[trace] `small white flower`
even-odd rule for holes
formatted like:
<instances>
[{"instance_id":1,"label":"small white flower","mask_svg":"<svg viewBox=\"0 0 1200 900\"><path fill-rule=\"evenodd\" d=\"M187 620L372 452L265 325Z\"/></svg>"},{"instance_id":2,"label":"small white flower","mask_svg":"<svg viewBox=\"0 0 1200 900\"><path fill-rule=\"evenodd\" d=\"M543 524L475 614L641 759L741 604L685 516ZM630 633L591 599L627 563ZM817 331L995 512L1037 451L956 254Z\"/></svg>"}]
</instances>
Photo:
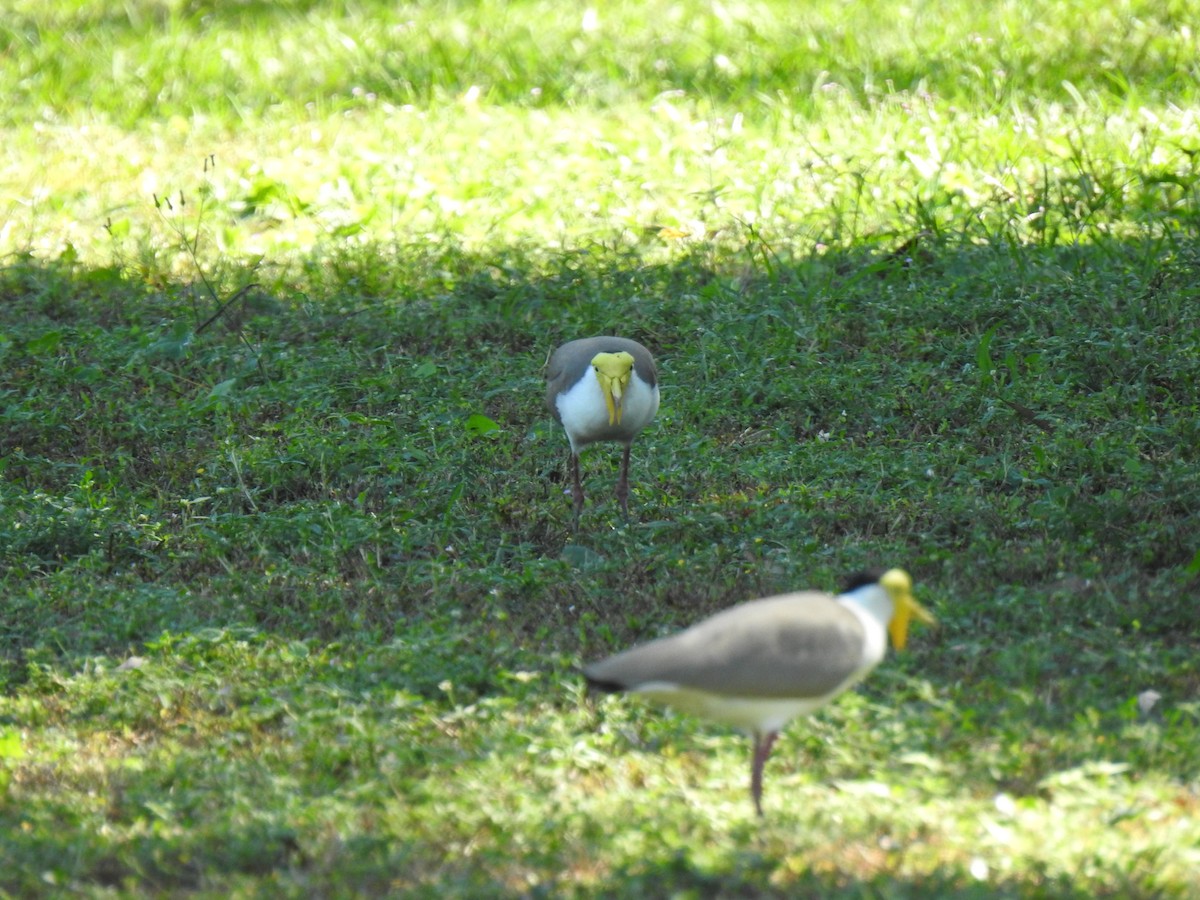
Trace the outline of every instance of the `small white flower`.
<instances>
[{"instance_id":1,"label":"small white flower","mask_svg":"<svg viewBox=\"0 0 1200 900\"><path fill-rule=\"evenodd\" d=\"M1138 709L1142 715L1147 715L1162 698L1161 694L1154 690L1146 690L1137 695L1137 701Z\"/></svg>"}]
</instances>

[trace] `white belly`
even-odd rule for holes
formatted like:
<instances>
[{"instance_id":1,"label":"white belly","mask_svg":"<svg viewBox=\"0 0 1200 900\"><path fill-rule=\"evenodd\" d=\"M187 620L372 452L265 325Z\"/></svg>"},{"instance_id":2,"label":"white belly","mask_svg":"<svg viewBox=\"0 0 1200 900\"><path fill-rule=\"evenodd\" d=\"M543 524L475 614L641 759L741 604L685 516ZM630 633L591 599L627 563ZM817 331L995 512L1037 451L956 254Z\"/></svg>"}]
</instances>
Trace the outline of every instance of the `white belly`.
<instances>
[{"instance_id":1,"label":"white belly","mask_svg":"<svg viewBox=\"0 0 1200 900\"><path fill-rule=\"evenodd\" d=\"M789 721L797 716L809 714L829 702L840 690L823 696L810 698L750 698L715 695L664 682L648 684L631 692L682 711L751 732L779 731Z\"/></svg>"}]
</instances>

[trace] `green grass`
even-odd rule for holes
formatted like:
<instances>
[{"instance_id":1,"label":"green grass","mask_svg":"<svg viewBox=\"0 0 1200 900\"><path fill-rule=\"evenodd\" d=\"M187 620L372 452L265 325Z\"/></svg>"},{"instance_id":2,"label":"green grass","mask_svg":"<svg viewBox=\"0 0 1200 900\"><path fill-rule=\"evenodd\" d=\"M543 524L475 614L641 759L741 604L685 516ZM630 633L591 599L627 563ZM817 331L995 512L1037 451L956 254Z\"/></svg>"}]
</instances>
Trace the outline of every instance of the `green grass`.
<instances>
[{"instance_id":1,"label":"green grass","mask_svg":"<svg viewBox=\"0 0 1200 900\"><path fill-rule=\"evenodd\" d=\"M1200 579L1200 318L1197 314L1196 3L618 3L568 9L549 3L16 3L0 27L0 633L0 895L549 896L1188 897L1200 862L1200 644L1193 601ZM848 697L787 731L767 769L764 822L752 816L745 738L626 700L585 699L577 665L747 598L797 587L827 588L866 564L904 565L940 621ZM558 341L605 331L631 335L656 351L664 407L634 448L632 524L622 524L612 497L616 454L597 449L584 456L591 501L575 535L564 487L566 440L543 407L541 365Z\"/></svg>"}]
</instances>

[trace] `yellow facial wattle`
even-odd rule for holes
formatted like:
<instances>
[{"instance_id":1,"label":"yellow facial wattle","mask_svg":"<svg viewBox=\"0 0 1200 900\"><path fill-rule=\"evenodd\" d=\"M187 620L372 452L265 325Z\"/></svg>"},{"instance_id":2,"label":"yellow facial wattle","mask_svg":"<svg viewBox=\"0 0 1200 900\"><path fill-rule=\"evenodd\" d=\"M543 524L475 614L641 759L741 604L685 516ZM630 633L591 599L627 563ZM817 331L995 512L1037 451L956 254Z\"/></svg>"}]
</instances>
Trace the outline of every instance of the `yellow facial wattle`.
<instances>
[{"instance_id":1,"label":"yellow facial wattle","mask_svg":"<svg viewBox=\"0 0 1200 900\"><path fill-rule=\"evenodd\" d=\"M891 597L894 605L893 615L888 627L893 646L899 651L906 647L909 624L915 618L927 624L936 624L936 618L916 600L912 593L912 581L910 576L901 569L891 569L879 581Z\"/></svg>"},{"instance_id":2,"label":"yellow facial wattle","mask_svg":"<svg viewBox=\"0 0 1200 900\"><path fill-rule=\"evenodd\" d=\"M600 353L593 357L591 364L605 399L610 425L620 424L622 415L622 400L632 375L634 359L630 353L623 351L612 353Z\"/></svg>"}]
</instances>

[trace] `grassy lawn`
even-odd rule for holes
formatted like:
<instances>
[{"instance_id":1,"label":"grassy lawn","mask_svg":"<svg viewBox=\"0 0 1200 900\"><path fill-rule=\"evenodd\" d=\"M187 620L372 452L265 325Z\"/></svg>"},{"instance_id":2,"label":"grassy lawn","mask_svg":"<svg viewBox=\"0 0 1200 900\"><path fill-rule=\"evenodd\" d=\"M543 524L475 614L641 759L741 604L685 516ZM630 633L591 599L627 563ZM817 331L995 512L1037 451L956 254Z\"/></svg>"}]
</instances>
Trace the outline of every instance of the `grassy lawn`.
<instances>
[{"instance_id":1,"label":"grassy lawn","mask_svg":"<svg viewBox=\"0 0 1200 900\"><path fill-rule=\"evenodd\" d=\"M205 3L12 0L0 23L0 569L0 896L1191 897L1200 871L1200 338L1200 2L671 2ZM939 621L848 696L784 733L767 768L763 821L752 813L745 737L629 700L585 697L578 665L758 595L837 583L865 565L904 566ZM634 447L629 524L611 496L620 452L596 448L583 456L590 502L573 534L564 436L543 405L543 363L558 342L601 332L638 338L657 354L664 403Z\"/></svg>"}]
</instances>

